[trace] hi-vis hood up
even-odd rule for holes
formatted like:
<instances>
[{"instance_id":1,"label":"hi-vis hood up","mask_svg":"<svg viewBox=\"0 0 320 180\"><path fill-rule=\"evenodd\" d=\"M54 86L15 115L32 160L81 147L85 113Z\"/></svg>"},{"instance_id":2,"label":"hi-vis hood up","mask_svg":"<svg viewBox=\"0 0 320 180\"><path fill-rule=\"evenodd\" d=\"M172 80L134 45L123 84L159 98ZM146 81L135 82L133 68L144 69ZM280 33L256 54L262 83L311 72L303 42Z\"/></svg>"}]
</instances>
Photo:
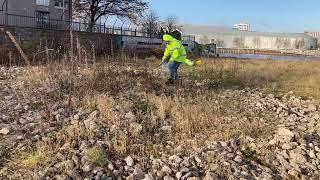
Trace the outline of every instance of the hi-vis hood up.
<instances>
[{"instance_id":1,"label":"hi-vis hood up","mask_svg":"<svg viewBox=\"0 0 320 180\"><path fill-rule=\"evenodd\" d=\"M193 65L193 62L187 59L185 49L181 42L171 36L171 35L166 34L163 36L163 40L167 42L169 42L164 53L162 60L166 60L169 56L170 58L169 62L180 62L188 65L191 66Z\"/></svg>"}]
</instances>

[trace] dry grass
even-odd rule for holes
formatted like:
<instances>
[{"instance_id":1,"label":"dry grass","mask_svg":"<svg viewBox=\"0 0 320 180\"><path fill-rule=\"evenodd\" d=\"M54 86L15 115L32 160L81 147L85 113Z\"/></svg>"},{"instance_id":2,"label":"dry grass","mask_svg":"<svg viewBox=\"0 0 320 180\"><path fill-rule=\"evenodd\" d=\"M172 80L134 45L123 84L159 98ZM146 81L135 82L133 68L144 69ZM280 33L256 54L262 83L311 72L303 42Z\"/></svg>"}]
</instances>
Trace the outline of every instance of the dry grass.
<instances>
[{"instance_id":1,"label":"dry grass","mask_svg":"<svg viewBox=\"0 0 320 180\"><path fill-rule=\"evenodd\" d=\"M113 137L112 140L113 146L113 150L114 150L116 154L121 155L125 155L130 148L129 145L129 139L128 135L127 135L122 131L120 130L119 129Z\"/></svg>"},{"instance_id":2,"label":"dry grass","mask_svg":"<svg viewBox=\"0 0 320 180\"><path fill-rule=\"evenodd\" d=\"M262 88L270 92L277 93L285 93L292 91L297 95L305 97L307 96L311 96L320 100L320 62L316 61L292 61L258 60L247 60L225 59L215 59L217 60L207 59L205 66L197 67L195 72L194 77L198 79L207 79L211 80L211 87L215 88L244 87L255 87Z\"/></svg>"},{"instance_id":3,"label":"dry grass","mask_svg":"<svg viewBox=\"0 0 320 180\"><path fill-rule=\"evenodd\" d=\"M114 112L113 109L114 108L116 103L114 101L111 97L109 97L105 94L98 94L90 96L85 96L83 100L82 101L82 105L84 109L88 109L92 111L94 110L98 110L100 112L101 116L108 124L109 125L118 125L119 121L118 121Z\"/></svg>"},{"instance_id":4,"label":"dry grass","mask_svg":"<svg viewBox=\"0 0 320 180\"><path fill-rule=\"evenodd\" d=\"M236 137L250 136L256 138L261 138L273 131L274 126L269 125L275 120L271 114L253 114L247 110L248 105L246 97L235 95L231 98L221 98L229 95L225 89L252 87L261 88L268 92L285 93L292 90L299 95L320 98L319 78L319 62L312 62L249 60L219 59L211 60L207 59L206 65L197 67L193 71L189 68L182 68L182 75L188 78L192 78L200 82L205 80L205 84L199 87L186 83L177 87L169 87L164 85L162 77L148 72L151 68L155 68L155 62L151 60L146 64L133 64L127 65L123 63L98 64L94 67L87 67L80 65L76 72L71 73L72 68L67 64L57 64L29 71L28 76L20 76L18 80L24 80L29 90L41 89L36 95L45 96L48 104L56 101L67 102L69 108L82 108L89 112L98 110L100 114L99 127L113 129L112 133L108 134L112 144L111 151L117 155L124 156L128 153L135 153L141 155L157 154L162 149L160 145L165 145L167 141L189 145L195 149L203 144L202 139L227 140ZM67 142L83 139L94 139L97 134L89 132L79 124L64 127L60 132L60 139ZM142 130L138 134L132 131L130 123L124 117L127 112L132 112L136 117L136 123L141 124ZM164 132L160 128L168 122L172 127L171 132ZM41 91L43 86L52 88L50 93ZM264 121L259 120L264 117Z\"/></svg>"},{"instance_id":5,"label":"dry grass","mask_svg":"<svg viewBox=\"0 0 320 180\"><path fill-rule=\"evenodd\" d=\"M208 98L194 97L183 98L179 97L170 100L166 97L152 97L151 102L157 102L154 104L157 109L156 114L161 118L165 117L169 119L173 125L173 137L178 142L185 141L185 142L199 135L204 135L211 139L218 140L228 140L237 136L242 136L261 137L269 133L270 129L267 125L260 122L259 118L248 114L246 108L246 104L240 104L245 99L224 100L220 100L217 103L216 95L208 92L208 96L213 98Z\"/></svg>"},{"instance_id":6,"label":"dry grass","mask_svg":"<svg viewBox=\"0 0 320 180\"><path fill-rule=\"evenodd\" d=\"M49 141L45 142L39 142L35 144L30 144L26 145L27 149L22 149L16 148L12 153L11 159L6 166L6 168L2 169L4 171L0 171L0 177L2 172L11 179L40 179L38 172L47 168L51 166L53 162L56 150L57 150L57 144L52 142Z\"/></svg>"}]
</instances>

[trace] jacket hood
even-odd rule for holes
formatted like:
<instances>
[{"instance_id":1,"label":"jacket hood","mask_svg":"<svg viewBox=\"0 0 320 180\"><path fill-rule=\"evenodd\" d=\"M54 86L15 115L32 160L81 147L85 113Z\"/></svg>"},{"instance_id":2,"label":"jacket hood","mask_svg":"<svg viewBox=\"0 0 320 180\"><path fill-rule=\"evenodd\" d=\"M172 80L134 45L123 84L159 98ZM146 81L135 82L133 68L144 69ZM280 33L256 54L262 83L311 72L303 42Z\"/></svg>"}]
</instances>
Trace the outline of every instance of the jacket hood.
<instances>
[{"instance_id":1,"label":"jacket hood","mask_svg":"<svg viewBox=\"0 0 320 180\"><path fill-rule=\"evenodd\" d=\"M173 42L175 40L171 35L165 34L164 36L163 34L163 39L164 41Z\"/></svg>"}]
</instances>

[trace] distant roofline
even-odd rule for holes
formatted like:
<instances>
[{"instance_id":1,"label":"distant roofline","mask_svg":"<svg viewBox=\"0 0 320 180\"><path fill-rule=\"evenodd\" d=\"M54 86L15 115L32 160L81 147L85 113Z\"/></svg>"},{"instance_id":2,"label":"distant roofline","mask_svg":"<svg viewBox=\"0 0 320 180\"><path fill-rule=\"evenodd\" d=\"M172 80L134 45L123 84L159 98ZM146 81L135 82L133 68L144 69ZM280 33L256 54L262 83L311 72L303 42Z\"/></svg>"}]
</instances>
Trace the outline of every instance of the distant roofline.
<instances>
[{"instance_id":1,"label":"distant roofline","mask_svg":"<svg viewBox=\"0 0 320 180\"><path fill-rule=\"evenodd\" d=\"M320 32L320 30L305 30L304 33L315 33Z\"/></svg>"},{"instance_id":2,"label":"distant roofline","mask_svg":"<svg viewBox=\"0 0 320 180\"><path fill-rule=\"evenodd\" d=\"M301 36L302 35L307 36L306 32L295 32L297 33L291 32L270 32L254 31L250 30L248 31L244 31L233 29L233 28L231 25L230 27L226 26L210 25L198 24L185 24L182 26L186 27L188 26L194 28L200 27L198 28L205 27L209 29L212 28L213 33L219 33L223 34L232 33L237 33L242 34L240 33L258 34L260 33L266 35L297 35ZM185 33L192 34L205 34L203 33L197 33L191 32L187 32ZM185 27L184 29L183 27L183 32L186 31ZM191 30L186 30L189 31Z\"/></svg>"}]
</instances>

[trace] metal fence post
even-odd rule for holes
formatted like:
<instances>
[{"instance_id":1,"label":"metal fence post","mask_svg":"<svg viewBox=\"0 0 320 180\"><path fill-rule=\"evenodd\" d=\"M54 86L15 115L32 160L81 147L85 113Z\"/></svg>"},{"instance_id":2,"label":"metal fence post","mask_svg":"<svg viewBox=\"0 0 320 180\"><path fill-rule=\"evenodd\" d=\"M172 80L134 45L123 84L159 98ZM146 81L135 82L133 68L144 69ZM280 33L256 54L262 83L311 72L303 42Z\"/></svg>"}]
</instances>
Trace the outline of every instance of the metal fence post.
<instances>
[{"instance_id":1,"label":"metal fence post","mask_svg":"<svg viewBox=\"0 0 320 180\"><path fill-rule=\"evenodd\" d=\"M116 22L117 24L117 18L113 25L112 30L112 34L114 34L114 29Z\"/></svg>"},{"instance_id":2,"label":"metal fence post","mask_svg":"<svg viewBox=\"0 0 320 180\"><path fill-rule=\"evenodd\" d=\"M99 32L100 34L102 32L101 27L102 29L102 24L100 19Z\"/></svg>"},{"instance_id":3,"label":"metal fence post","mask_svg":"<svg viewBox=\"0 0 320 180\"><path fill-rule=\"evenodd\" d=\"M6 12L5 17L5 25L8 25L8 14Z\"/></svg>"}]
</instances>

